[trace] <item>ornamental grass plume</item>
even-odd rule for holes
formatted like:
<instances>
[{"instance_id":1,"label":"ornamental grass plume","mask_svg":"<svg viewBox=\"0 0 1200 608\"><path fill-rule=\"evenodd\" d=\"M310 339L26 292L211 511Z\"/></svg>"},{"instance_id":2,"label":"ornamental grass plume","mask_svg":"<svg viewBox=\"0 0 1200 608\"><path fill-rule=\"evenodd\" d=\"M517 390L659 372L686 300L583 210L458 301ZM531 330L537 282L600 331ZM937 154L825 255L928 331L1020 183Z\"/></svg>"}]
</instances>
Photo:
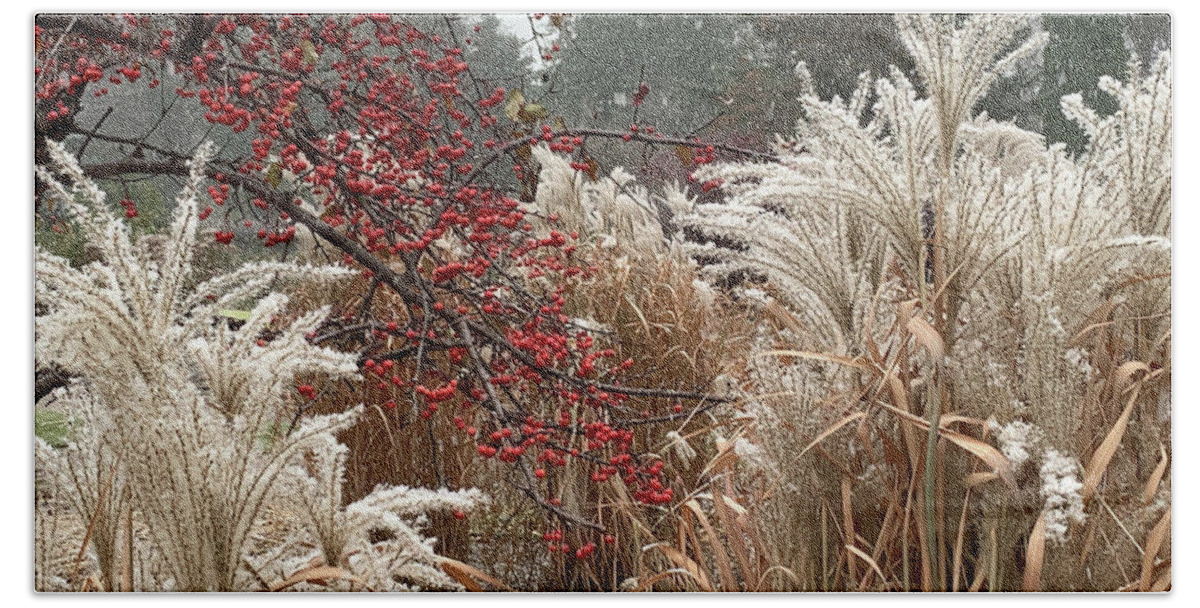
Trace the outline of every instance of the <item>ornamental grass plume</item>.
<instances>
[{"instance_id":1,"label":"ornamental grass plume","mask_svg":"<svg viewBox=\"0 0 1200 608\"><path fill-rule=\"evenodd\" d=\"M108 210L104 195L59 143L47 142L50 156L69 187L47 168L38 166L38 176L98 249L100 260L79 268L40 249L36 252L36 302L46 312L36 317L35 354L39 365L57 365L76 379L47 398L70 417L75 433L62 451L39 442L38 475L91 526L90 543L106 590L246 591L261 586L262 563L253 571L247 568L251 534L270 505L298 500L289 490L304 486L307 499L339 506L343 461L334 434L351 426L363 408L325 416L297 416L287 433L270 433L295 405L294 384L299 376L335 379L357 374L356 356L313 346L306 339L328 314L324 308L280 324L289 298L269 290L280 277L327 281L351 274L348 269L265 262L251 264L192 286L192 261L198 223L196 195L215 147L202 144L188 165L189 175L176 201L174 216L161 253L131 237L127 225ZM342 548L360 548L370 530L382 527L409 541L384 561L376 559L347 564L349 576L381 589L405 588L391 575L416 569L414 586L453 587L457 584L436 569L437 560L417 531L419 513L426 508L467 508L481 499L478 492L429 496L423 490L383 487L347 510L371 515L346 519L334 508L335 530L316 529L330 566L343 563L329 539L336 537ZM219 311L259 297L243 325L235 331L219 315ZM133 547L132 521L147 531L145 546ZM297 547L312 541L301 527L286 540ZM312 473L297 465L307 457L325 464ZM121 541L118 532L124 517L127 532ZM129 572L141 573L141 580L130 581ZM135 553L143 563L129 563Z\"/></svg>"},{"instance_id":2,"label":"ornamental grass plume","mask_svg":"<svg viewBox=\"0 0 1200 608\"><path fill-rule=\"evenodd\" d=\"M734 283L771 318L773 307L786 309L788 321L762 334L748 363L750 412L760 419L754 437L777 469L789 471L773 508L779 529L802 530L795 517L822 522L830 504L867 505L879 492L865 481L881 473L869 454L884 453L895 478L880 484L909 488L913 495L880 499L887 507L858 506L853 521L874 522L893 512L912 512L919 536L903 542L918 549L923 589L959 586L964 542L946 519L955 501L964 505L959 534L977 533L979 585L1010 590L1019 577L984 563L1017 548L1046 504L1051 539L1070 542L1067 524L1083 522L1085 504L1059 491L1081 479L1044 463L1057 491L1041 496L1030 448L1035 443L1048 462L1110 463L1093 456L1126 405L1132 383L1143 415L1129 435L1132 466L1109 469L1109 492L1139 491L1150 482L1160 443L1168 441L1169 397L1148 379L1169 374L1170 309L1171 57L1162 52L1145 68L1133 59L1125 82L1105 76L1098 86L1117 101L1117 112L1102 118L1075 94L1062 98L1062 112L1081 126L1090 140L1078 156L1038 134L975 112L976 104L1017 61L1037 51L1047 38L1031 17L1019 15L900 15L896 24L916 66L916 82L897 69L877 80L865 73L850 99L821 100L810 90L794 135L776 142L777 162L711 164L696 170L695 179L719 183L724 201L697 206L681 223L701 241L687 245L694 257L714 262L701 271L714 284ZM988 443L993 476L1011 487L965 479L981 464L927 429L948 413L977 426L971 437ZM1076 588L1120 588L1119 579L1080 578L1064 572L1062 580ZM818 572L810 539L797 541L797 571ZM908 588L916 578L904 550L900 577L884 588ZM919 436L889 412L925 418ZM855 555L845 555L845 581L854 582ZM845 454L819 461L837 443ZM802 82L812 82L803 63L796 68ZM805 480L800 492L788 492L789 482ZM988 436L988 419L1001 434ZM832 467L842 474L822 481Z\"/></svg>"}]
</instances>

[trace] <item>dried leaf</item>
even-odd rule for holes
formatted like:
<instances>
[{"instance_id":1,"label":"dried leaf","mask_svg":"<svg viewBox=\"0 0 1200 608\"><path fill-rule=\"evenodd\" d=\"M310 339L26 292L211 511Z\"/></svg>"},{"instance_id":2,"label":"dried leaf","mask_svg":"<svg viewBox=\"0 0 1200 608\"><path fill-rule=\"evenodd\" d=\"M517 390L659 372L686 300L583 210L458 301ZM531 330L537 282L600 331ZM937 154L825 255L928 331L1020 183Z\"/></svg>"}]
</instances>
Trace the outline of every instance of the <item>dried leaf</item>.
<instances>
[{"instance_id":1,"label":"dried leaf","mask_svg":"<svg viewBox=\"0 0 1200 608\"><path fill-rule=\"evenodd\" d=\"M506 102L504 108L504 115L514 122L519 121L519 114L521 109L525 102L524 94L518 89L513 89L508 93Z\"/></svg>"},{"instance_id":2,"label":"dried leaf","mask_svg":"<svg viewBox=\"0 0 1200 608\"><path fill-rule=\"evenodd\" d=\"M685 168L693 165L694 159L694 150L692 147L683 145L678 145L674 147L674 152Z\"/></svg>"},{"instance_id":3,"label":"dried leaf","mask_svg":"<svg viewBox=\"0 0 1200 608\"><path fill-rule=\"evenodd\" d=\"M271 585L268 591L277 592L286 589L302 582L310 582L325 585L329 579L345 579L360 584L364 584L360 578L340 568L324 565L320 565L302 569L284 580Z\"/></svg>"},{"instance_id":4,"label":"dried leaf","mask_svg":"<svg viewBox=\"0 0 1200 608\"><path fill-rule=\"evenodd\" d=\"M486 591L478 584L477 580L481 580L505 591L513 590L500 581L475 567L460 561L441 556L439 565L442 570L461 584L470 591L477 592Z\"/></svg>"},{"instance_id":5,"label":"dried leaf","mask_svg":"<svg viewBox=\"0 0 1200 608\"><path fill-rule=\"evenodd\" d=\"M1149 534L1144 549L1142 575L1139 586L1140 591L1149 591L1154 570L1154 563L1158 553L1163 544L1169 537L1172 510L1168 509Z\"/></svg>"},{"instance_id":6,"label":"dried leaf","mask_svg":"<svg viewBox=\"0 0 1200 608\"><path fill-rule=\"evenodd\" d=\"M278 162L273 162L268 166L265 178L266 181L273 189L277 189L282 179L282 168Z\"/></svg>"},{"instance_id":7,"label":"dried leaf","mask_svg":"<svg viewBox=\"0 0 1200 608\"><path fill-rule=\"evenodd\" d=\"M302 50L304 62L311 66L315 66L319 59L315 46L310 40L305 39L300 41L300 46Z\"/></svg>"},{"instance_id":8,"label":"dried leaf","mask_svg":"<svg viewBox=\"0 0 1200 608\"><path fill-rule=\"evenodd\" d=\"M1169 459L1164 446L1160 445L1160 459L1158 464L1148 480L1143 493L1142 499L1144 504L1148 504L1153 498L1157 492L1159 485L1168 466Z\"/></svg>"},{"instance_id":9,"label":"dried leaf","mask_svg":"<svg viewBox=\"0 0 1200 608\"><path fill-rule=\"evenodd\" d=\"M1094 453L1086 468L1085 475L1083 482L1082 497L1085 502L1094 494L1106 470L1109 463L1119 447L1122 438L1128 426L1128 422L1140 393L1140 387L1136 387L1129 399L1126 407L1101 444Z\"/></svg>"},{"instance_id":10,"label":"dried leaf","mask_svg":"<svg viewBox=\"0 0 1200 608\"><path fill-rule=\"evenodd\" d=\"M675 547L666 543L657 543L645 549L657 549L665 555L678 567L682 569L695 580L699 588L703 591L712 592L714 589L706 574L703 570L697 563Z\"/></svg>"},{"instance_id":11,"label":"dried leaf","mask_svg":"<svg viewBox=\"0 0 1200 608\"><path fill-rule=\"evenodd\" d=\"M535 123L547 117L549 114L548 110L542 105L534 103L522 105L518 111L518 117L522 122L531 123Z\"/></svg>"},{"instance_id":12,"label":"dried leaf","mask_svg":"<svg viewBox=\"0 0 1200 608\"><path fill-rule=\"evenodd\" d=\"M908 331L913 334L917 341L929 351L934 361L939 361L943 358L944 352L944 343L942 338L938 331L922 316L915 316L910 318L907 324Z\"/></svg>"},{"instance_id":13,"label":"dried leaf","mask_svg":"<svg viewBox=\"0 0 1200 608\"><path fill-rule=\"evenodd\" d=\"M863 418L867 415L863 412L857 412L841 419L823 431L804 448L796 457L802 456L815 446L826 438L831 435L844 426L857 419Z\"/></svg>"},{"instance_id":14,"label":"dried leaf","mask_svg":"<svg viewBox=\"0 0 1200 608\"><path fill-rule=\"evenodd\" d=\"M1023 574L1022 591L1031 592L1041 591L1041 573L1044 560L1046 519L1044 511L1039 517L1032 530L1027 544L1025 570Z\"/></svg>"},{"instance_id":15,"label":"dried leaf","mask_svg":"<svg viewBox=\"0 0 1200 608\"><path fill-rule=\"evenodd\" d=\"M937 434L975 456L988 466L1013 489L1017 488L1011 462L997 449L984 441L940 427ZM925 430L929 430L929 423L921 418L883 402L879 402L880 406L894 413L900 418L916 425Z\"/></svg>"}]
</instances>

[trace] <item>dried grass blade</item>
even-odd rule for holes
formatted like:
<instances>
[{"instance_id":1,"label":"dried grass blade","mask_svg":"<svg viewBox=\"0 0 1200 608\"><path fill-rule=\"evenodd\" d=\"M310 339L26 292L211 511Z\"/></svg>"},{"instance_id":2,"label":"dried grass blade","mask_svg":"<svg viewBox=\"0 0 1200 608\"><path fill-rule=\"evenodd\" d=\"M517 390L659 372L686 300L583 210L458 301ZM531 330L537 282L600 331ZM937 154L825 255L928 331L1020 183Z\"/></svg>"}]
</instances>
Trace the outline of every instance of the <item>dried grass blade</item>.
<instances>
[{"instance_id":1,"label":"dried grass blade","mask_svg":"<svg viewBox=\"0 0 1200 608\"><path fill-rule=\"evenodd\" d=\"M996 448L985 442L941 427L937 433L943 438L975 456L991 469L1014 490L1017 486L1011 462ZM880 401L879 405L892 412L904 420L916 425L925 430L930 429L928 421Z\"/></svg>"},{"instance_id":2,"label":"dried grass blade","mask_svg":"<svg viewBox=\"0 0 1200 608\"><path fill-rule=\"evenodd\" d=\"M729 502L737 503L726 496L713 484L712 490L715 513L722 524L726 528L730 546L742 569L744 578L748 581L757 579L757 569L751 561L743 536L746 527L736 513L731 513Z\"/></svg>"},{"instance_id":3,"label":"dried grass blade","mask_svg":"<svg viewBox=\"0 0 1200 608\"><path fill-rule=\"evenodd\" d=\"M1068 343L1068 347L1075 347L1080 345L1087 334L1091 331L1111 324L1111 321L1105 321L1115 308L1118 302L1111 297L1107 302L1094 311L1085 321L1087 325L1074 336Z\"/></svg>"},{"instance_id":4,"label":"dried grass blade","mask_svg":"<svg viewBox=\"0 0 1200 608\"><path fill-rule=\"evenodd\" d=\"M338 567L321 565L303 569L295 573L286 579L271 585L268 590L272 592L278 592L303 582L310 582L324 585L329 579L342 579L365 585L360 578Z\"/></svg>"},{"instance_id":5,"label":"dried grass blade","mask_svg":"<svg viewBox=\"0 0 1200 608\"><path fill-rule=\"evenodd\" d=\"M844 426L856 420L866 416L865 412L856 412L836 422L821 433L804 448L800 452L797 457L802 456L822 441Z\"/></svg>"},{"instance_id":6,"label":"dried grass blade","mask_svg":"<svg viewBox=\"0 0 1200 608\"><path fill-rule=\"evenodd\" d=\"M851 544L844 545L847 550L866 562L879 578L881 582L886 583L886 577L874 559L862 550ZM865 584L870 579L864 578L859 590L865 590Z\"/></svg>"},{"instance_id":7,"label":"dried grass blade","mask_svg":"<svg viewBox=\"0 0 1200 608\"><path fill-rule=\"evenodd\" d=\"M969 488L1000 478L994 472L977 472L969 474L964 478L964 484Z\"/></svg>"},{"instance_id":8,"label":"dried grass blade","mask_svg":"<svg viewBox=\"0 0 1200 608\"><path fill-rule=\"evenodd\" d=\"M1031 592L1041 591L1041 576L1044 559L1046 518L1044 511L1039 517L1030 534L1027 546L1025 569L1023 574L1022 591Z\"/></svg>"},{"instance_id":9,"label":"dried grass blade","mask_svg":"<svg viewBox=\"0 0 1200 608\"><path fill-rule=\"evenodd\" d=\"M1165 574L1158 579L1151 587L1150 591L1155 593L1169 591L1171 587L1171 570L1168 568Z\"/></svg>"},{"instance_id":10,"label":"dried grass blade","mask_svg":"<svg viewBox=\"0 0 1200 608\"><path fill-rule=\"evenodd\" d=\"M1146 363L1139 361L1130 361L1121 365L1114 371L1112 385L1115 394L1119 394L1125 391L1130 384L1133 375L1140 371L1150 373L1150 368Z\"/></svg>"},{"instance_id":11,"label":"dried grass blade","mask_svg":"<svg viewBox=\"0 0 1200 608\"><path fill-rule=\"evenodd\" d=\"M849 477L843 476L841 479L841 502L843 518L844 537L846 541L847 548L855 542L854 520L852 511L851 488L851 482ZM852 582L856 580L855 565L853 554L846 555L848 581Z\"/></svg>"},{"instance_id":12,"label":"dried grass blade","mask_svg":"<svg viewBox=\"0 0 1200 608\"><path fill-rule=\"evenodd\" d=\"M133 580L134 554L133 547L134 539L132 519L132 507L127 506L124 511L124 530L123 528L124 542L121 572L121 591L130 592L134 591Z\"/></svg>"},{"instance_id":13,"label":"dried grass blade","mask_svg":"<svg viewBox=\"0 0 1200 608\"><path fill-rule=\"evenodd\" d=\"M986 568L982 567L982 564L977 564L975 577L967 591L970 592L979 592L982 588L986 576L987 570Z\"/></svg>"},{"instance_id":14,"label":"dried grass blade","mask_svg":"<svg viewBox=\"0 0 1200 608\"><path fill-rule=\"evenodd\" d=\"M720 538L710 523L697 501L693 498L683 505L693 513L707 535L715 557L723 591L736 591L741 590L732 572L732 564ZM693 537L697 536L693 530Z\"/></svg>"},{"instance_id":15,"label":"dried grass blade","mask_svg":"<svg viewBox=\"0 0 1200 608\"><path fill-rule=\"evenodd\" d=\"M702 477L713 471L718 471L732 465L739 458L734 450L736 444L736 440L732 441L718 439L716 443L718 450L718 454L712 458L702 471L701 476Z\"/></svg>"},{"instance_id":16,"label":"dried grass blade","mask_svg":"<svg viewBox=\"0 0 1200 608\"><path fill-rule=\"evenodd\" d=\"M1090 554L1095 541L1096 533L1098 526L1095 518L1088 519L1088 531L1085 537L1084 545L1080 552L1079 565L1082 566L1087 562L1087 559Z\"/></svg>"},{"instance_id":17,"label":"dried grass blade","mask_svg":"<svg viewBox=\"0 0 1200 608\"><path fill-rule=\"evenodd\" d=\"M702 591L712 592L714 590L706 574L695 561L688 557L672 545L663 543L657 543L646 548L647 550L652 548L660 551L678 567L686 571L696 582Z\"/></svg>"},{"instance_id":18,"label":"dried grass blade","mask_svg":"<svg viewBox=\"0 0 1200 608\"><path fill-rule=\"evenodd\" d=\"M114 480L119 463L119 456L118 460L114 463L107 479L99 494L96 507L91 516L86 529L85 534L78 552L75 559L70 578L73 581L77 575L88 544L93 534L95 525L105 504L106 499Z\"/></svg>"},{"instance_id":19,"label":"dried grass blade","mask_svg":"<svg viewBox=\"0 0 1200 608\"><path fill-rule=\"evenodd\" d=\"M1082 497L1085 502L1094 494L1111 460L1119 446L1128 425L1128 422L1140 392L1140 386L1134 388L1134 390L1128 401L1127 405L1101 444L1094 453L1088 464L1083 482Z\"/></svg>"},{"instance_id":20,"label":"dried grass blade","mask_svg":"<svg viewBox=\"0 0 1200 608\"><path fill-rule=\"evenodd\" d=\"M1169 535L1171 519L1171 511L1167 510L1149 534L1146 540L1142 566L1142 575L1139 586L1140 591L1149 591L1154 570L1154 561L1160 549Z\"/></svg>"},{"instance_id":21,"label":"dried grass blade","mask_svg":"<svg viewBox=\"0 0 1200 608\"><path fill-rule=\"evenodd\" d=\"M1145 487L1142 498L1143 504L1148 504L1153 498L1157 492L1160 483L1167 468L1169 459L1164 446L1160 445L1160 461L1151 475Z\"/></svg>"},{"instance_id":22,"label":"dried grass blade","mask_svg":"<svg viewBox=\"0 0 1200 608\"><path fill-rule=\"evenodd\" d=\"M631 592L643 592L651 589L654 584L660 581L675 575L685 575L690 577L696 581L694 574L682 568L673 568L660 573L655 574L647 578L636 586Z\"/></svg>"},{"instance_id":23,"label":"dried grass blade","mask_svg":"<svg viewBox=\"0 0 1200 608\"><path fill-rule=\"evenodd\" d=\"M624 296L625 301L629 304L641 322L646 336L648 337L652 335L650 324L641 310L637 305L631 293L626 293Z\"/></svg>"},{"instance_id":24,"label":"dried grass blade","mask_svg":"<svg viewBox=\"0 0 1200 608\"><path fill-rule=\"evenodd\" d=\"M477 580L482 580L504 591L514 591L501 581L477 568L463 562L442 556L439 566L443 571L471 591L485 591L478 585ZM472 588L466 581L470 581L476 588Z\"/></svg>"},{"instance_id":25,"label":"dried grass blade","mask_svg":"<svg viewBox=\"0 0 1200 608\"><path fill-rule=\"evenodd\" d=\"M914 316L908 320L906 328L915 337L917 341L929 351L934 361L940 361L944 355L944 342L939 332L923 316Z\"/></svg>"},{"instance_id":26,"label":"dried grass blade","mask_svg":"<svg viewBox=\"0 0 1200 608\"><path fill-rule=\"evenodd\" d=\"M964 496L952 560L951 591L958 591L958 584L962 568L963 549L967 519L967 514L971 493L969 485Z\"/></svg>"},{"instance_id":27,"label":"dried grass blade","mask_svg":"<svg viewBox=\"0 0 1200 608\"><path fill-rule=\"evenodd\" d=\"M795 589L799 590L803 588L803 584L799 577L790 569L780 565L775 565L766 570L759 579L756 589L761 589L770 574L777 571L782 573L789 577L796 586Z\"/></svg>"}]
</instances>

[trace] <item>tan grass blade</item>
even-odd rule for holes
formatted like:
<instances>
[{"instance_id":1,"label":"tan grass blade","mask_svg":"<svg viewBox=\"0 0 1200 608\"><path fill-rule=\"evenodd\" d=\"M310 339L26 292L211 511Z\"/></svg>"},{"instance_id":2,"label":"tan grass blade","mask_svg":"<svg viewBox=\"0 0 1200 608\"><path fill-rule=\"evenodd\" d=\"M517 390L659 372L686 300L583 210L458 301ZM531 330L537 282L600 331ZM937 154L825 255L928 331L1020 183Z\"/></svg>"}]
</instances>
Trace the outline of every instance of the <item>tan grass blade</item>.
<instances>
[{"instance_id":1,"label":"tan grass blade","mask_svg":"<svg viewBox=\"0 0 1200 608\"><path fill-rule=\"evenodd\" d=\"M1171 586L1171 568L1167 567L1164 574L1152 585L1149 591L1152 592L1164 592L1169 590Z\"/></svg>"},{"instance_id":2,"label":"tan grass blade","mask_svg":"<svg viewBox=\"0 0 1200 608\"><path fill-rule=\"evenodd\" d=\"M964 498L959 521L952 561L951 587L951 591L958 591L959 581L960 575L962 571L963 553L963 549L968 508L970 502L971 490L969 486L964 494Z\"/></svg>"},{"instance_id":3,"label":"tan grass blade","mask_svg":"<svg viewBox=\"0 0 1200 608\"><path fill-rule=\"evenodd\" d=\"M76 577L88 544L94 531L95 525L105 504L106 499L115 477L119 463L119 458L114 464L105 483L100 492L95 509L91 516L78 552L75 559L70 578L72 581Z\"/></svg>"},{"instance_id":4,"label":"tan grass blade","mask_svg":"<svg viewBox=\"0 0 1200 608\"><path fill-rule=\"evenodd\" d=\"M654 584L660 581L675 575L685 575L695 580L695 576L690 572L682 568L674 568L648 577L637 585L631 592L643 592L651 589Z\"/></svg>"},{"instance_id":5,"label":"tan grass blade","mask_svg":"<svg viewBox=\"0 0 1200 608\"><path fill-rule=\"evenodd\" d=\"M1157 492L1159 485L1168 466L1168 456L1166 452L1165 447L1160 444L1160 461L1151 475L1144 489L1142 498L1143 504L1148 504L1153 498Z\"/></svg>"},{"instance_id":6,"label":"tan grass blade","mask_svg":"<svg viewBox=\"0 0 1200 608\"><path fill-rule=\"evenodd\" d=\"M887 379L892 395L892 399L895 405L902 408L906 411L910 411L908 393L902 380L894 373L889 372Z\"/></svg>"},{"instance_id":7,"label":"tan grass blade","mask_svg":"<svg viewBox=\"0 0 1200 608\"><path fill-rule=\"evenodd\" d=\"M134 591L133 582L133 569L134 555L133 546L134 540L132 518L132 507L126 506L125 511L124 524L123 528L124 544L122 555L121 580L120 591L130 592Z\"/></svg>"},{"instance_id":8,"label":"tan grass blade","mask_svg":"<svg viewBox=\"0 0 1200 608\"><path fill-rule=\"evenodd\" d=\"M684 506L692 512L708 537L716 561L723 591L736 591L741 590L733 574L732 564L720 538L715 531L697 501L693 499L686 502ZM734 531L729 531L731 537Z\"/></svg>"},{"instance_id":9,"label":"tan grass blade","mask_svg":"<svg viewBox=\"0 0 1200 608\"><path fill-rule=\"evenodd\" d=\"M940 361L944 355L944 342L938 331L922 316L915 316L910 318L907 324L907 329L915 337L917 341L929 351L934 361Z\"/></svg>"},{"instance_id":10,"label":"tan grass blade","mask_svg":"<svg viewBox=\"0 0 1200 608\"><path fill-rule=\"evenodd\" d=\"M771 574L778 571L790 578L795 585L797 590L803 588L803 584L800 578L790 569L780 565L775 565L766 570L759 579L756 589L762 589L763 585Z\"/></svg>"},{"instance_id":11,"label":"tan grass blade","mask_svg":"<svg viewBox=\"0 0 1200 608\"><path fill-rule=\"evenodd\" d=\"M836 422L821 433L804 448L800 452L797 457L802 456L822 441L844 426L856 420L866 416L865 412L856 412Z\"/></svg>"},{"instance_id":12,"label":"tan grass blade","mask_svg":"<svg viewBox=\"0 0 1200 608\"><path fill-rule=\"evenodd\" d=\"M732 441L719 438L716 442L718 450L718 454L712 458L702 471L701 478L712 471L720 471L733 464L738 458L734 450L736 443L736 439Z\"/></svg>"},{"instance_id":13,"label":"tan grass blade","mask_svg":"<svg viewBox=\"0 0 1200 608\"><path fill-rule=\"evenodd\" d=\"M660 551L678 567L686 571L696 582L699 588L703 591L712 592L714 590L706 574L703 570L697 563L675 547L666 543L657 543L646 548L647 551L652 548Z\"/></svg>"},{"instance_id":14,"label":"tan grass blade","mask_svg":"<svg viewBox=\"0 0 1200 608\"><path fill-rule=\"evenodd\" d=\"M1086 563L1095 541L1096 533L1098 526L1095 518L1090 518L1087 523L1087 532L1083 546L1080 552L1079 565L1082 566Z\"/></svg>"},{"instance_id":15,"label":"tan grass blade","mask_svg":"<svg viewBox=\"0 0 1200 608\"><path fill-rule=\"evenodd\" d=\"M650 325L642 311L637 305L631 293L626 293L624 298L638 317L642 324L646 336L651 336L652 333Z\"/></svg>"},{"instance_id":16,"label":"tan grass blade","mask_svg":"<svg viewBox=\"0 0 1200 608\"><path fill-rule=\"evenodd\" d=\"M967 487L970 488L980 485L999 478L999 476L992 472L977 472L969 474L964 478L964 482Z\"/></svg>"},{"instance_id":17,"label":"tan grass blade","mask_svg":"<svg viewBox=\"0 0 1200 608\"><path fill-rule=\"evenodd\" d=\"M866 562L879 578L881 582L886 583L886 578L882 571L874 559L862 550L851 544L848 544L844 546L847 550ZM860 586L860 590L865 590L865 586ZM864 579L864 583L868 580Z\"/></svg>"},{"instance_id":18,"label":"tan grass blade","mask_svg":"<svg viewBox=\"0 0 1200 608\"><path fill-rule=\"evenodd\" d=\"M843 476L841 479L841 502L843 518L843 530L846 541L847 548L855 542L855 538L854 519L852 510L851 481L849 477ZM850 582L857 580L855 562L852 554L846 555L848 580Z\"/></svg>"},{"instance_id":19,"label":"tan grass blade","mask_svg":"<svg viewBox=\"0 0 1200 608\"><path fill-rule=\"evenodd\" d=\"M486 591L476 582L480 580L488 583L501 590L511 592L513 590L497 579L475 567L460 561L441 556L439 566L447 575L452 577L470 591L477 592Z\"/></svg>"},{"instance_id":20,"label":"tan grass blade","mask_svg":"<svg viewBox=\"0 0 1200 608\"><path fill-rule=\"evenodd\" d=\"M1145 372L1149 372L1150 368L1146 363L1139 361L1129 361L1119 366L1114 373L1112 385L1115 393L1121 393L1125 391L1129 385L1134 374L1140 371Z\"/></svg>"},{"instance_id":21,"label":"tan grass blade","mask_svg":"<svg viewBox=\"0 0 1200 608\"><path fill-rule=\"evenodd\" d=\"M366 586L360 578L338 567L321 565L303 569L295 573L286 579L271 585L268 590L272 592L278 592L303 582L308 582L325 585L330 579L343 579Z\"/></svg>"},{"instance_id":22,"label":"tan grass blade","mask_svg":"<svg viewBox=\"0 0 1200 608\"><path fill-rule=\"evenodd\" d=\"M1116 299L1111 298L1091 314L1085 322L1087 325L1074 336L1068 343L1068 347L1075 347L1080 345L1087 334L1091 331L1111 324L1111 321L1104 321L1112 312L1118 304Z\"/></svg>"},{"instance_id":23,"label":"tan grass blade","mask_svg":"<svg viewBox=\"0 0 1200 608\"><path fill-rule=\"evenodd\" d=\"M1140 392L1140 386L1134 388L1134 390L1128 401L1127 405L1101 444L1093 454L1086 468L1085 476L1083 482L1082 497L1085 502L1094 494L1106 470L1109 463L1116 452L1127 428L1129 419Z\"/></svg>"},{"instance_id":24,"label":"tan grass blade","mask_svg":"<svg viewBox=\"0 0 1200 608\"><path fill-rule=\"evenodd\" d=\"M966 416L955 414L946 414L939 417L939 427L946 427L952 424L959 423L969 424L977 426L983 429L987 429L988 421L979 418Z\"/></svg>"},{"instance_id":25,"label":"tan grass blade","mask_svg":"<svg viewBox=\"0 0 1200 608\"><path fill-rule=\"evenodd\" d=\"M968 591L973 593L981 590L988 570L980 565L976 569L976 575L968 589Z\"/></svg>"},{"instance_id":26,"label":"tan grass blade","mask_svg":"<svg viewBox=\"0 0 1200 608\"><path fill-rule=\"evenodd\" d=\"M690 539L691 545L691 550L700 568L706 568L704 561L704 554L700 544L700 540L698 535L692 525L688 512L684 511L680 519L679 526L680 544L679 549L686 557L688 542Z\"/></svg>"},{"instance_id":27,"label":"tan grass blade","mask_svg":"<svg viewBox=\"0 0 1200 608\"><path fill-rule=\"evenodd\" d=\"M736 502L721 493L714 482L712 489L715 512L722 525L726 528L730 546L739 563L744 577L747 581L757 578L755 574L757 570L751 561L743 536L746 531L742 519L736 512L732 513L730 503L741 508ZM754 532L752 526L750 532Z\"/></svg>"},{"instance_id":28,"label":"tan grass blade","mask_svg":"<svg viewBox=\"0 0 1200 608\"><path fill-rule=\"evenodd\" d=\"M1011 463L1000 451L986 442L943 428L938 430L938 434L943 438L975 456L991 469L1014 490L1017 486ZM881 406L894 413L901 418L926 430L930 429L928 421L885 403L879 402Z\"/></svg>"},{"instance_id":29,"label":"tan grass blade","mask_svg":"<svg viewBox=\"0 0 1200 608\"><path fill-rule=\"evenodd\" d=\"M1171 519L1171 511L1167 510L1149 534L1145 544L1145 553L1143 554L1142 575L1139 586L1140 591L1149 591L1151 587L1151 581L1155 565L1154 562L1161 547L1169 536Z\"/></svg>"},{"instance_id":30,"label":"tan grass blade","mask_svg":"<svg viewBox=\"0 0 1200 608\"><path fill-rule=\"evenodd\" d=\"M1045 547L1045 513L1043 512L1039 517L1032 530L1027 544L1025 570L1023 574L1022 591L1031 592L1041 591L1041 578Z\"/></svg>"}]
</instances>

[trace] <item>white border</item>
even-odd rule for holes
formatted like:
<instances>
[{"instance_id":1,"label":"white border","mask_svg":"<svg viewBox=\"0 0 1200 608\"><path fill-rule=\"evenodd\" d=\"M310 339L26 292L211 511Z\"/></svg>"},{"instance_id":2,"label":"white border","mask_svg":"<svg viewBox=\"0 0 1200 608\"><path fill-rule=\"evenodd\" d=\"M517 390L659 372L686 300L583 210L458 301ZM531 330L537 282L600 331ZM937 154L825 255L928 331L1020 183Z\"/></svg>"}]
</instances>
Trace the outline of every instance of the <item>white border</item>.
<instances>
[{"instance_id":1,"label":"white border","mask_svg":"<svg viewBox=\"0 0 1200 608\"><path fill-rule=\"evenodd\" d=\"M1159 0L1145 3L1107 0L1040 2L973 2L937 0L890 4L858 0L816 3L755 0L748 2L647 2L643 0L610 0L606 2L526 3L500 5L476 1L444 0L435 4L406 2L361 2L345 5L307 0L269 0L252 3L217 0L168 6L171 11L347 12L351 11L428 12L431 7L444 12L896 12L1010 11L1019 12L1169 12L1173 15L1175 73L1175 116L1174 220L1176 257L1174 264L1175 367L1179 372L1174 399L1175 456L1174 475L1195 469L1196 448L1190 432L1198 430L1194 403L1199 392L1190 380L1196 366L1197 321L1189 305L1196 305L1198 242L1190 240L1190 230L1200 228L1196 216L1197 196L1196 113L1185 109L1196 104L1195 84L1200 71L1192 36L1197 34L1196 4L1178 0ZM9 231L0 240L3 296L4 365L0 365L8 416L4 421L3 521L6 525L4 550L0 550L6 592L18 606L36 602L157 602L166 598L191 604L249 605L260 602L314 602L313 597L187 596L93 597L32 595L31 498L32 459L30 449L32 362L32 199L30 99L32 26L34 12L106 11L159 12L167 6L163 1L133 0L118 4L75 2L36 3L18 1L3 6L3 48L8 81L2 115L12 130L0 150L4 190L0 205ZM641 605L754 601L774 605L801 603L932 603L997 601L1049 606L1136 601L1179 603L1200 598L1195 580L1195 520L1185 514L1197 504L1190 474L1173 482L1173 565L1175 590L1166 598L1085 595L929 596L814 594L797 596L757 595L752 598L686 594L661 596L557 595L493 595L486 597L431 594L400 598L336 597L324 601L398 601L428 604L485 602L510 607L518 603L589 605L614 601Z\"/></svg>"}]
</instances>

